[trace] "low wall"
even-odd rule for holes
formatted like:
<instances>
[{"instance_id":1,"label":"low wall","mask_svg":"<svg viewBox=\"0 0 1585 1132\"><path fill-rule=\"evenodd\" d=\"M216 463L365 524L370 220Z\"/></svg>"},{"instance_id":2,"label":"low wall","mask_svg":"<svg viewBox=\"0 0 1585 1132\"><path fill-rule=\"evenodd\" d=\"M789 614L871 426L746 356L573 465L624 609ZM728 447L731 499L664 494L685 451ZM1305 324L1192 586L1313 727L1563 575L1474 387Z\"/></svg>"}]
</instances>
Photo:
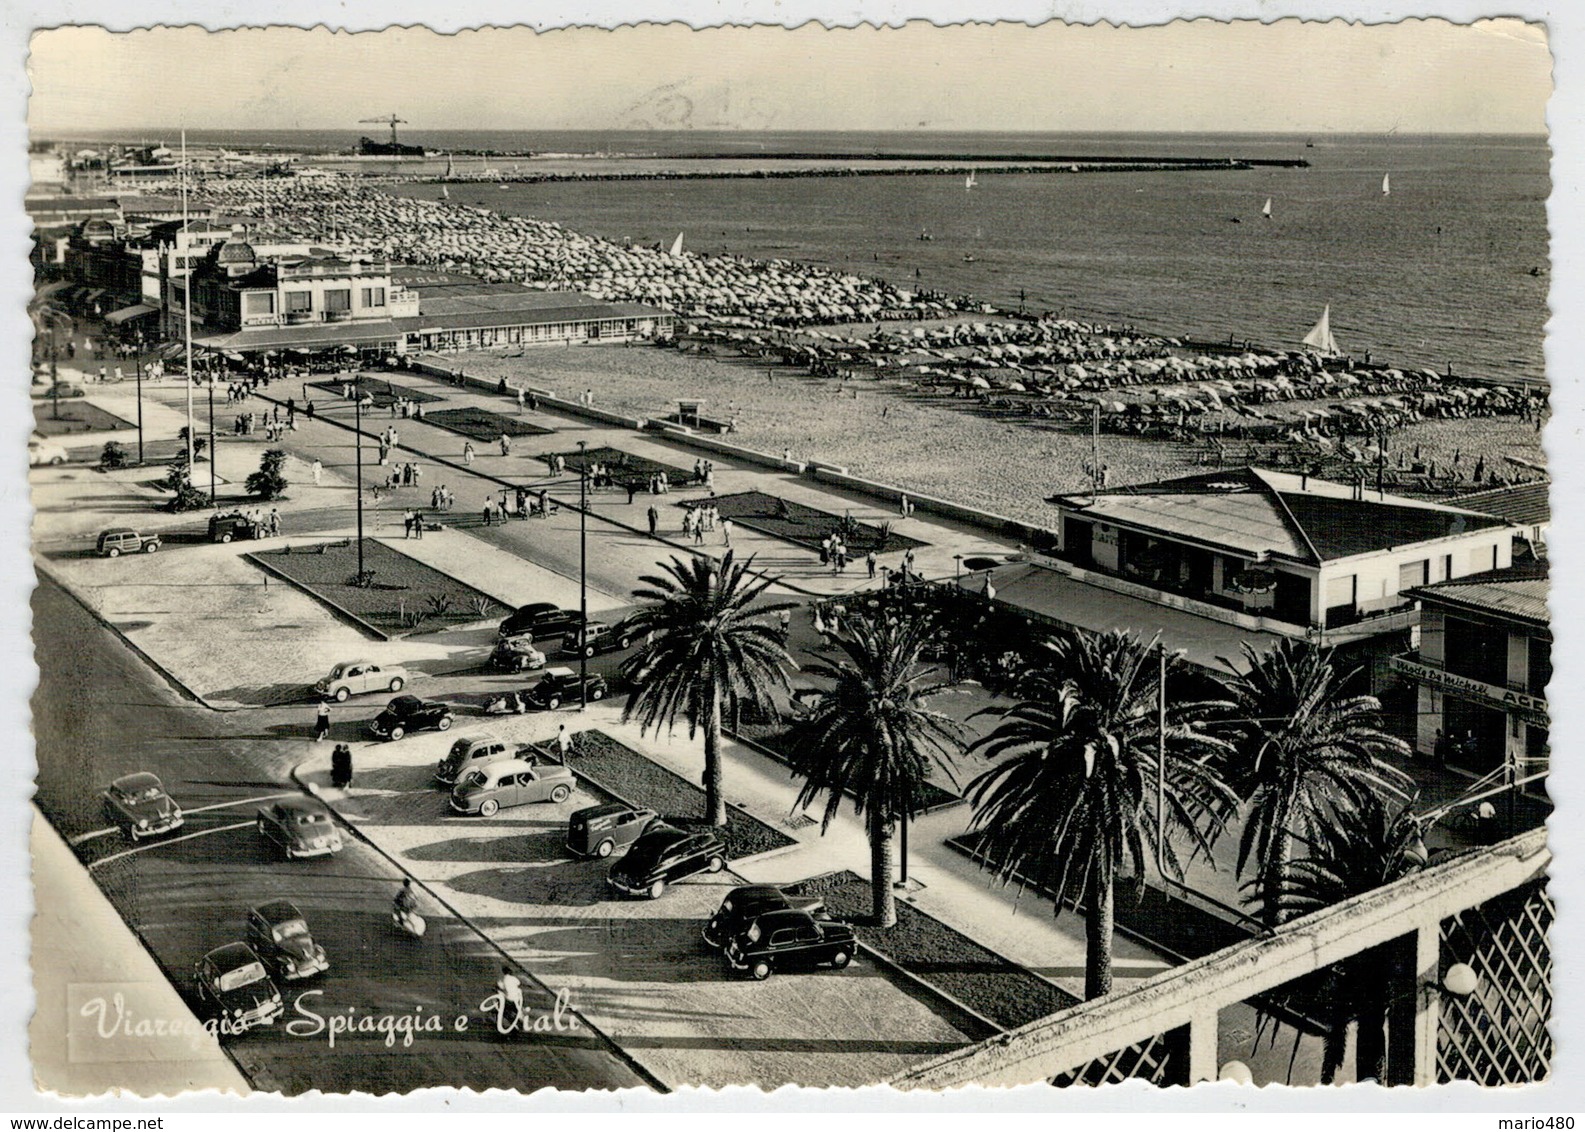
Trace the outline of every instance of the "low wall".
<instances>
[{"instance_id":1,"label":"low wall","mask_svg":"<svg viewBox=\"0 0 1585 1132\"><path fill-rule=\"evenodd\" d=\"M550 390L507 382L507 389L513 396L518 388L534 395L539 403L546 408L562 414L581 417L616 426L637 430L643 429L646 424L644 420L564 400ZM411 370L453 382L461 380L461 384L488 393L500 393L501 379L480 378L430 362L415 362L410 365Z\"/></svg>"},{"instance_id":2,"label":"low wall","mask_svg":"<svg viewBox=\"0 0 1585 1132\"><path fill-rule=\"evenodd\" d=\"M935 497L908 492L894 486L847 474L845 469L811 463L812 473L817 480L848 488L883 500L899 508L905 495L916 510L977 526L1000 536L1012 538L1024 543L1033 543L1043 538L1056 542L1056 533L1051 530Z\"/></svg>"},{"instance_id":3,"label":"low wall","mask_svg":"<svg viewBox=\"0 0 1585 1132\"><path fill-rule=\"evenodd\" d=\"M788 460L711 437L699 435L687 427L650 419L647 423L649 430L661 432L667 439L680 445L731 458L746 463L794 474L803 474L806 464L796 461Z\"/></svg>"}]
</instances>

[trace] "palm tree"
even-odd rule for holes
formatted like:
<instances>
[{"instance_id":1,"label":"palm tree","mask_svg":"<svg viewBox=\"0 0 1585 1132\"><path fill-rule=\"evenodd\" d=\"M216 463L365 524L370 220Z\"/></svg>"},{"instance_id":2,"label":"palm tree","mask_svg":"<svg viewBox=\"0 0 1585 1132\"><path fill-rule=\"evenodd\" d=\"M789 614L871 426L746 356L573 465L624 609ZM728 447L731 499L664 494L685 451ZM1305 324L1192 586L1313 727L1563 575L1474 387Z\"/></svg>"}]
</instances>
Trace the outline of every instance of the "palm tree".
<instances>
[{"instance_id":1,"label":"palm tree","mask_svg":"<svg viewBox=\"0 0 1585 1132\"><path fill-rule=\"evenodd\" d=\"M1292 917L1281 901L1283 882L1291 867L1295 838L1315 839L1333 812L1361 811L1390 795L1402 800L1407 778L1382 759L1389 755L1407 756L1408 745L1379 728L1380 701L1370 695L1348 695L1345 686L1355 673L1338 674L1329 652L1290 637L1263 654L1245 644L1246 670L1225 681L1243 719L1236 725L1235 753L1228 766L1228 781L1248 806L1236 866L1241 875L1253 867L1257 882L1249 888L1259 918L1270 927Z\"/></svg>"},{"instance_id":2,"label":"palm tree","mask_svg":"<svg viewBox=\"0 0 1585 1132\"><path fill-rule=\"evenodd\" d=\"M929 670L920 664L920 650L937 632L935 619L928 616L892 618L879 622L860 612L845 620L846 636L837 640L835 661L819 661L805 668L810 675L831 682L828 688L799 691L798 698L813 700L812 709L795 723L792 733L793 769L806 778L796 804L806 806L825 794L822 833L830 826L847 794L856 813L865 818L870 847L874 921L883 928L897 922L893 887L894 837L899 819L907 821L922 810L922 789L932 762L952 776L951 758L961 749L961 726L950 717L924 705L948 684L925 682Z\"/></svg>"},{"instance_id":3,"label":"palm tree","mask_svg":"<svg viewBox=\"0 0 1585 1132\"><path fill-rule=\"evenodd\" d=\"M1375 800L1358 809L1338 809L1317 825L1306 856L1291 862L1281 881L1276 901L1284 919L1293 919L1334 905L1392 883L1422 870L1429 861L1424 840L1426 824L1416 813L1414 799L1401 807ZM1321 1069L1321 1083L1332 1084L1344 1060L1347 1022L1358 1019L1359 1079L1382 1079L1386 1055L1385 1016L1391 997L1391 965L1371 950L1330 965L1321 984L1320 1004L1328 1024Z\"/></svg>"},{"instance_id":4,"label":"palm tree","mask_svg":"<svg viewBox=\"0 0 1585 1132\"><path fill-rule=\"evenodd\" d=\"M1004 882L1018 876L1046 886L1059 916L1065 903L1086 905L1086 998L1110 993L1115 884L1120 877L1141 876L1154 852L1163 867L1180 877L1183 869L1174 843L1186 839L1195 853L1207 853L1237 801L1221 780L1216 767L1228 744L1203 730L1203 720L1230 705L1187 698L1195 678L1176 655L1166 661L1165 727L1161 726L1161 666L1154 645L1123 631L1096 635L1071 629L1043 645L1045 665L1030 672L1019 689L1024 698L1007 709L988 708L1003 720L973 747L991 758L1008 755L969 784L975 827L983 830L982 852ZM1165 806L1158 812L1158 790Z\"/></svg>"},{"instance_id":5,"label":"palm tree","mask_svg":"<svg viewBox=\"0 0 1585 1132\"><path fill-rule=\"evenodd\" d=\"M680 714L687 719L689 738L704 731L706 818L714 826L725 826L727 819L722 784L721 741L724 711L735 717L742 705L769 707L772 691L790 692L786 667L794 665L776 630L758 618L790 607L791 602L749 608L776 579L749 580L753 559L738 565L730 549L718 563L702 555L685 562L675 557L659 565L665 574L640 577L646 588L634 589L634 597L645 604L634 614L633 631L650 639L620 667L623 676L634 686L623 712L624 721L637 717L644 732L662 723L672 728Z\"/></svg>"}]
</instances>

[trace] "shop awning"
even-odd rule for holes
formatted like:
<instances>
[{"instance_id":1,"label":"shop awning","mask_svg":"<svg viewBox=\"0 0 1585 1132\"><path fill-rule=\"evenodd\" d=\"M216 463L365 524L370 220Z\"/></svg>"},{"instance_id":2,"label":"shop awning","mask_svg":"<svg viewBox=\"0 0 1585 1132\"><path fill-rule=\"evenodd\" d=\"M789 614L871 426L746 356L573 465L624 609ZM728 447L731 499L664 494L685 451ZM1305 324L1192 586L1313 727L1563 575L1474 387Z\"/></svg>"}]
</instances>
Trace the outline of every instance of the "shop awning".
<instances>
[{"instance_id":1,"label":"shop awning","mask_svg":"<svg viewBox=\"0 0 1585 1132\"><path fill-rule=\"evenodd\" d=\"M296 349L306 351L327 350L346 345L383 345L397 341L404 334L390 319L376 322L258 328L207 336L195 340L195 344L207 348L247 353L265 350Z\"/></svg>"},{"instance_id":2,"label":"shop awning","mask_svg":"<svg viewBox=\"0 0 1585 1132\"><path fill-rule=\"evenodd\" d=\"M111 324L121 324L131 320L158 313L158 308L142 304L137 304L119 309L104 316L104 321Z\"/></svg>"}]
</instances>

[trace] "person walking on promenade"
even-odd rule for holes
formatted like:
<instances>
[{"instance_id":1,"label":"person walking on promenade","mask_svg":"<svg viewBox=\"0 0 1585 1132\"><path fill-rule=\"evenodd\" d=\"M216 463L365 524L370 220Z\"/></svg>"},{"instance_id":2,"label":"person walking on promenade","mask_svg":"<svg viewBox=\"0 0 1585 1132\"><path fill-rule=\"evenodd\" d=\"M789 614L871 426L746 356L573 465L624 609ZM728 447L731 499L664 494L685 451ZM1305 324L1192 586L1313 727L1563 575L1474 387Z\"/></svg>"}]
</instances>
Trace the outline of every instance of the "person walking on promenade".
<instances>
[{"instance_id":1,"label":"person walking on promenade","mask_svg":"<svg viewBox=\"0 0 1585 1132\"><path fill-rule=\"evenodd\" d=\"M282 526L282 521L277 509L272 508L269 514L266 522L270 537L277 537L281 534Z\"/></svg>"},{"instance_id":2,"label":"person walking on promenade","mask_svg":"<svg viewBox=\"0 0 1585 1132\"><path fill-rule=\"evenodd\" d=\"M910 503L906 493L900 496L899 508L901 517L907 518L909 515Z\"/></svg>"},{"instance_id":3,"label":"person walking on promenade","mask_svg":"<svg viewBox=\"0 0 1585 1132\"><path fill-rule=\"evenodd\" d=\"M656 507L652 505L647 509L647 515L649 534L651 538L657 537L659 516Z\"/></svg>"},{"instance_id":4,"label":"person walking on promenade","mask_svg":"<svg viewBox=\"0 0 1585 1132\"><path fill-rule=\"evenodd\" d=\"M412 508L408 508L404 514L404 539L408 539L412 538L415 517L415 513Z\"/></svg>"},{"instance_id":5,"label":"person walking on promenade","mask_svg":"<svg viewBox=\"0 0 1585 1132\"><path fill-rule=\"evenodd\" d=\"M572 738L565 724L560 724L555 742L561 761L565 764L573 749Z\"/></svg>"},{"instance_id":6,"label":"person walking on promenade","mask_svg":"<svg viewBox=\"0 0 1585 1132\"><path fill-rule=\"evenodd\" d=\"M625 485L628 497L627 502L631 506L638 491L638 484L636 480L629 478Z\"/></svg>"},{"instance_id":7,"label":"person walking on promenade","mask_svg":"<svg viewBox=\"0 0 1585 1132\"><path fill-rule=\"evenodd\" d=\"M353 776L352 753L348 744L337 744L332 753L331 776L331 783L334 788L346 790L352 784Z\"/></svg>"},{"instance_id":8,"label":"person walking on promenade","mask_svg":"<svg viewBox=\"0 0 1585 1132\"><path fill-rule=\"evenodd\" d=\"M781 640L785 646L790 637L791 615L790 609L784 608L779 611L778 617Z\"/></svg>"},{"instance_id":9,"label":"person walking on promenade","mask_svg":"<svg viewBox=\"0 0 1585 1132\"><path fill-rule=\"evenodd\" d=\"M484 526L488 527L492 525L493 516L494 500L492 496L487 496L482 506L482 521Z\"/></svg>"},{"instance_id":10,"label":"person walking on promenade","mask_svg":"<svg viewBox=\"0 0 1585 1132\"><path fill-rule=\"evenodd\" d=\"M330 710L328 702L322 700L317 707L314 736L314 742L322 741L327 738L330 730Z\"/></svg>"},{"instance_id":11,"label":"person walking on promenade","mask_svg":"<svg viewBox=\"0 0 1585 1132\"><path fill-rule=\"evenodd\" d=\"M312 463L311 468L313 481L316 486L321 485L323 468L322 461L316 458Z\"/></svg>"},{"instance_id":12,"label":"person walking on promenade","mask_svg":"<svg viewBox=\"0 0 1585 1132\"><path fill-rule=\"evenodd\" d=\"M424 513L420 510L414 509L414 522L413 526L415 538L422 540L424 527Z\"/></svg>"},{"instance_id":13,"label":"person walking on promenade","mask_svg":"<svg viewBox=\"0 0 1585 1132\"><path fill-rule=\"evenodd\" d=\"M511 442L509 437L504 431L500 437L499 442L500 452L502 457L506 457L510 455L511 447Z\"/></svg>"},{"instance_id":14,"label":"person walking on promenade","mask_svg":"<svg viewBox=\"0 0 1585 1132\"><path fill-rule=\"evenodd\" d=\"M463 452L463 458L465 465L471 466L474 459L474 449L471 441L465 441Z\"/></svg>"},{"instance_id":15,"label":"person walking on promenade","mask_svg":"<svg viewBox=\"0 0 1585 1132\"><path fill-rule=\"evenodd\" d=\"M872 548L866 555L866 562L868 578L873 581L877 575L877 557L875 552Z\"/></svg>"},{"instance_id":16,"label":"person walking on promenade","mask_svg":"<svg viewBox=\"0 0 1585 1132\"><path fill-rule=\"evenodd\" d=\"M702 513L696 511L694 517L694 535L695 545L703 545L705 532L704 517Z\"/></svg>"},{"instance_id":17,"label":"person walking on promenade","mask_svg":"<svg viewBox=\"0 0 1585 1132\"><path fill-rule=\"evenodd\" d=\"M525 391L519 386L516 391L516 398L519 415L524 414L525 404Z\"/></svg>"},{"instance_id":18,"label":"person walking on promenade","mask_svg":"<svg viewBox=\"0 0 1585 1132\"><path fill-rule=\"evenodd\" d=\"M526 488L520 486L516 488L515 495L516 512L520 518L527 519L529 514L528 503L528 497Z\"/></svg>"},{"instance_id":19,"label":"person walking on promenade","mask_svg":"<svg viewBox=\"0 0 1585 1132\"><path fill-rule=\"evenodd\" d=\"M733 524L731 519L722 519L721 528L723 535L723 544L727 547L731 547L731 537Z\"/></svg>"},{"instance_id":20,"label":"person walking on promenade","mask_svg":"<svg viewBox=\"0 0 1585 1132\"><path fill-rule=\"evenodd\" d=\"M305 407L304 411L307 418L311 421L315 419L315 407L312 400L305 401Z\"/></svg>"},{"instance_id":21,"label":"person walking on promenade","mask_svg":"<svg viewBox=\"0 0 1585 1132\"><path fill-rule=\"evenodd\" d=\"M538 493L538 510L541 518L548 519L549 515L548 506L548 490L541 488Z\"/></svg>"}]
</instances>

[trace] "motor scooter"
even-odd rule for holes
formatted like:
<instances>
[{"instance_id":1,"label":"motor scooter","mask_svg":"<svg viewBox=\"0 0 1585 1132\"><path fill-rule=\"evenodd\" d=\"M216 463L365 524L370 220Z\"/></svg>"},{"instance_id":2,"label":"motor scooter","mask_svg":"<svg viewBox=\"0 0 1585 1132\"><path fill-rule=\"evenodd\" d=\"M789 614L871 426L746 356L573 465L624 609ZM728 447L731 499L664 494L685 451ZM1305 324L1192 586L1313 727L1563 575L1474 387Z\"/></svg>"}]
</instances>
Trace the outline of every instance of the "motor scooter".
<instances>
[{"instance_id":1,"label":"motor scooter","mask_svg":"<svg viewBox=\"0 0 1585 1132\"><path fill-rule=\"evenodd\" d=\"M395 927L414 938L422 938L427 930L426 920L414 910L392 909L392 922Z\"/></svg>"}]
</instances>

